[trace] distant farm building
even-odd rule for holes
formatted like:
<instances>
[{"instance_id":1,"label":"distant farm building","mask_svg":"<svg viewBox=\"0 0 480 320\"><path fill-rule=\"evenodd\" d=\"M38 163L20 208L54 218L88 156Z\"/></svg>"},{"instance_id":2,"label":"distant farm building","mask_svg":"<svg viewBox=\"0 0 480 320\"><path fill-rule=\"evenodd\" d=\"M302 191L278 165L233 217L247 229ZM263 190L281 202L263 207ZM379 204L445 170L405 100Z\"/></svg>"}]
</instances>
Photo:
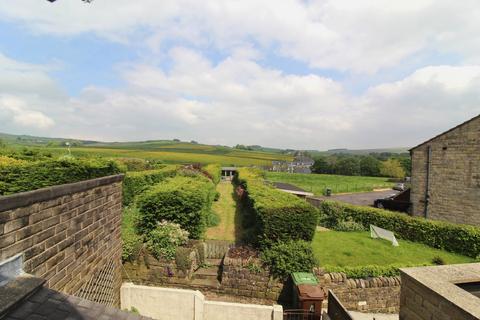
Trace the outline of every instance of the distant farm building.
<instances>
[{"instance_id":1,"label":"distant farm building","mask_svg":"<svg viewBox=\"0 0 480 320\"><path fill-rule=\"evenodd\" d=\"M296 156L292 162L282 161L272 161L272 167L271 171L278 172L303 173L308 173L306 174L312 173L311 168L314 164L314 160L307 156L300 154Z\"/></svg>"},{"instance_id":2,"label":"distant farm building","mask_svg":"<svg viewBox=\"0 0 480 320\"><path fill-rule=\"evenodd\" d=\"M480 115L479 115L411 149L412 164L411 193L412 211L413 215L420 216L430 219L436 219L465 224L480 225Z\"/></svg>"},{"instance_id":3,"label":"distant farm building","mask_svg":"<svg viewBox=\"0 0 480 320\"><path fill-rule=\"evenodd\" d=\"M232 180L234 176L238 169L239 168L233 167L222 167L221 170L221 176L223 180Z\"/></svg>"}]
</instances>

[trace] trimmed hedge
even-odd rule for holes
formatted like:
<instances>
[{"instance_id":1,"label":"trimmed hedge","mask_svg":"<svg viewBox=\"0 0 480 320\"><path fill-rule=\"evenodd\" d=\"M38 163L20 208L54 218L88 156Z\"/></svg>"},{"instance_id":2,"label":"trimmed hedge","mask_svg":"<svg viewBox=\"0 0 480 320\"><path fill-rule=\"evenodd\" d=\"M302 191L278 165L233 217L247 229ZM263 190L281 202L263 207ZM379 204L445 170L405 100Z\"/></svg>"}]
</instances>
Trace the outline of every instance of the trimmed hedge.
<instances>
[{"instance_id":1,"label":"trimmed hedge","mask_svg":"<svg viewBox=\"0 0 480 320\"><path fill-rule=\"evenodd\" d=\"M176 173L178 167L174 165L170 165L163 168L154 170L150 170L134 172L127 172L124 179L123 186L123 204L126 206L132 203L135 197L140 194L149 187L164 180L169 177L173 177Z\"/></svg>"},{"instance_id":2,"label":"trimmed hedge","mask_svg":"<svg viewBox=\"0 0 480 320\"><path fill-rule=\"evenodd\" d=\"M220 182L221 178L221 166L218 164L210 164L203 167L202 166L202 171L212 180L214 184L218 184Z\"/></svg>"},{"instance_id":3,"label":"trimmed hedge","mask_svg":"<svg viewBox=\"0 0 480 320\"><path fill-rule=\"evenodd\" d=\"M441 221L429 220L419 217L412 217L405 214L399 213L373 208L346 204L329 201L323 201L320 207L320 223L328 228L334 227L340 221L350 220L359 223L368 228L370 224L393 231L398 238L422 243L432 247L456 253L475 258L480 257L480 228L472 226L456 224Z\"/></svg>"},{"instance_id":4,"label":"trimmed hedge","mask_svg":"<svg viewBox=\"0 0 480 320\"><path fill-rule=\"evenodd\" d=\"M202 176L191 177L177 176L166 180L148 189L138 198L137 204L142 215L139 226L143 232L148 232L156 227L158 222L164 220L180 224L181 227L189 232L191 238L196 239L200 238L203 234L206 228L207 220L215 194L215 186L210 180Z\"/></svg>"},{"instance_id":5,"label":"trimmed hedge","mask_svg":"<svg viewBox=\"0 0 480 320\"><path fill-rule=\"evenodd\" d=\"M299 240L311 241L314 235L318 217L318 213L316 209L305 201L291 194L276 189L264 181L260 172L253 169L242 169L238 171L236 178L236 183L240 185L246 192L243 196L243 200L247 207L254 212L256 220L256 232L262 246L268 246L273 243L280 241Z\"/></svg>"},{"instance_id":6,"label":"trimmed hedge","mask_svg":"<svg viewBox=\"0 0 480 320\"><path fill-rule=\"evenodd\" d=\"M51 186L81 181L120 173L121 171L117 164L113 161L98 159L84 159L80 160L68 159L52 160L30 162L10 162L2 161L0 164L0 195L5 195L34 190Z\"/></svg>"}]
</instances>

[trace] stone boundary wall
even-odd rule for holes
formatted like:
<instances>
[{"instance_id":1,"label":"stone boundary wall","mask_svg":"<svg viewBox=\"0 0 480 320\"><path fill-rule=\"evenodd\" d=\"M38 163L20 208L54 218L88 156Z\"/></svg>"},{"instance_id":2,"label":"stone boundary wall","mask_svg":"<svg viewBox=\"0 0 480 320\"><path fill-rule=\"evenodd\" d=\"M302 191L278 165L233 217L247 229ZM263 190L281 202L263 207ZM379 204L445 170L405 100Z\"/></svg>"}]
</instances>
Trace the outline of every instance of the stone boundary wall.
<instances>
[{"instance_id":1,"label":"stone boundary wall","mask_svg":"<svg viewBox=\"0 0 480 320\"><path fill-rule=\"evenodd\" d=\"M314 270L320 284L326 290L331 289L348 310L365 312L398 313L400 302L400 277L381 277L366 279L348 279L344 273L325 273L320 267ZM230 258L227 254L223 261L219 286L215 288L207 287L197 287L203 291L260 299L264 301L277 301L290 303L292 288L288 281L284 283L270 277L269 271L262 267L261 261L257 257L241 258ZM146 257L142 257L133 263L128 263L124 265L127 274L124 279L139 284L154 286L165 286L187 288L191 287L191 282L188 278L188 274L184 274L177 270L174 262L170 263L160 262L148 254ZM168 276L167 265L173 273ZM325 311L328 304L325 299L324 304Z\"/></svg>"},{"instance_id":2,"label":"stone boundary wall","mask_svg":"<svg viewBox=\"0 0 480 320\"><path fill-rule=\"evenodd\" d=\"M242 259L238 258L230 258L226 256L223 261L222 282L222 288L225 293L236 295L277 301L281 298L281 294L284 288L284 284L281 282L271 278L269 274L269 271L262 267L259 259L255 258Z\"/></svg>"},{"instance_id":3,"label":"stone boundary wall","mask_svg":"<svg viewBox=\"0 0 480 320\"><path fill-rule=\"evenodd\" d=\"M77 295L87 292L91 296L102 296L102 303L109 305L119 305L121 278L121 247L122 184L123 175L117 175L41 189L38 190L0 197L0 261L19 254L23 256L23 270L37 277L44 278L48 287L68 294ZM108 284L103 281L100 286L88 281L94 277L111 280ZM113 261L115 267L105 267ZM105 300L106 295L112 298ZM100 292L108 289L109 292Z\"/></svg>"},{"instance_id":4,"label":"stone boundary wall","mask_svg":"<svg viewBox=\"0 0 480 320\"><path fill-rule=\"evenodd\" d=\"M320 268L314 270L321 286L333 291L346 309L356 311L378 313L398 313L400 305L400 295L401 281L400 276L392 277L380 277L365 279L348 279L344 273L325 273Z\"/></svg>"}]
</instances>

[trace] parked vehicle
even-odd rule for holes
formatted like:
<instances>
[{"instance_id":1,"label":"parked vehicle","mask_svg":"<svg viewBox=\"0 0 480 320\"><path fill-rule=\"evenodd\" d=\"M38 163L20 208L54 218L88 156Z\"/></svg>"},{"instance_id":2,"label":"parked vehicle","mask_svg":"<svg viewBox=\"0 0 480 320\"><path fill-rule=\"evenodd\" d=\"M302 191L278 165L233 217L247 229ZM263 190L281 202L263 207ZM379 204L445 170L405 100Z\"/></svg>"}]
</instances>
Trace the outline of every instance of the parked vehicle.
<instances>
[{"instance_id":1,"label":"parked vehicle","mask_svg":"<svg viewBox=\"0 0 480 320\"><path fill-rule=\"evenodd\" d=\"M405 184L406 183L398 183L391 189L399 191L405 191L407 188Z\"/></svg>"},{"instance_id":2,"label":"parked vehicle","mask_svg":"<svg viewBox=\"0 0 480 320\"><path fill-rule=\"evenodd\" d=\"M403 212L408 213L410 209L411 205L410 198L410 188L406 189L406 190L395 195L389 196L385 198L375 200L373 206L377 208Z\"/></svg>"}]
</instances>

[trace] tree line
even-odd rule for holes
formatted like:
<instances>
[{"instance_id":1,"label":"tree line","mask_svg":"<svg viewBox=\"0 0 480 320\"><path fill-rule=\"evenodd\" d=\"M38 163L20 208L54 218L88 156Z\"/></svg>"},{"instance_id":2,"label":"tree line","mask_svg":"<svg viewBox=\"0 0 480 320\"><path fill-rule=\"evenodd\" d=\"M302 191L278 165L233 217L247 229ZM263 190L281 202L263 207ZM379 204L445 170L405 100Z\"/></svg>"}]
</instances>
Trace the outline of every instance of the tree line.
<instances>
[{"instance_id":1,"label":"tree line","mask_svg":"<svg viewBox=\"0 0 480 320\"><path fill-rule=\"evenodd\" d=\"M332 174L355 176L383 176L397 178L403 178L411 175L411 160L408 154L372 153L368 155L334 154L332 155L318 156L314 158L315 162L311 169L313 173Z\"/></svg>"}]
</instances>

